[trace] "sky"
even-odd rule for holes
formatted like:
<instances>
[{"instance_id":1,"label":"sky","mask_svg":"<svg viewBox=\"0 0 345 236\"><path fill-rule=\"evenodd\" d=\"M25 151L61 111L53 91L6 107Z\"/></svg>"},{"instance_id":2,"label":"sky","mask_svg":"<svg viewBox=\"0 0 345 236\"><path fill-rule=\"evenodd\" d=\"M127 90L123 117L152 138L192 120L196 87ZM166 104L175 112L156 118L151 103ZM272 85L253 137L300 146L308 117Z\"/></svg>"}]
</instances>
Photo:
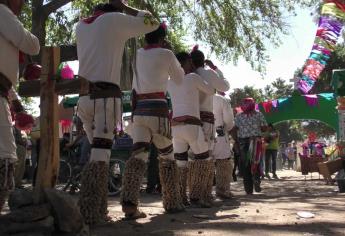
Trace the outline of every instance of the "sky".
<instances>
[{"instance_id":1,"label":"sky","mask_svg":"<svg viewBox=\"0 0 345 236\"><path fill-rule=\"evenodd\" d=\"M293 78L294 73L298 68L302 67L304 63L311 51L316 32L317 26L313 21L313 17L310 15L311 9L302 9L297 11L297 16L291 17L287 21L291 25L289 35L282 35L282 44L277 48L268 45L268 54L270 58L266 68L267 72L263 80L258 72L252 70L250 64L241 58L235 67L231 62L228 64L224 64L214 57L211 58L229 81L231 86L231 91L235 88L242 88L246 85L253 86L256 88L263 88L278 78L282 78L291 84L289 80Z\"/></svg>"}]
</instances>

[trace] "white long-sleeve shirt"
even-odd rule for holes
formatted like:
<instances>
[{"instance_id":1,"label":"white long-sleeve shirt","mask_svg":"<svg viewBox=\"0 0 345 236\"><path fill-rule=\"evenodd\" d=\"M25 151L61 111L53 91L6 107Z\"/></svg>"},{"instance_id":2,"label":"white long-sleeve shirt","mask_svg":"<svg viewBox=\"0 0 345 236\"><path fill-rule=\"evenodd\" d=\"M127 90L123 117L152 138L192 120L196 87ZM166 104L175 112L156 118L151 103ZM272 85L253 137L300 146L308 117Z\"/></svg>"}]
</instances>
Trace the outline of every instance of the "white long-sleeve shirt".
<instances>
[{"instance_id":1,"label":"white long-sleeve shirt","mask_svg":"<svg viewBox=\"0 0 345 236\"><path fill-rule=\"evenodd\" d=\"M230 87L229 83L223 76L223 75L219 69L215 69L217 70L215 71L211 69L206 69L202 67L199 67L196 71L197 75L198 74L209 84L216 90L222 92L226 92ZM200 110L202 111L213 112L213 96L201 92L200 95Z\"/></svg>"},{"instance_id":2,"label":"white long-sleeve shirt","mask_svg":"<svg viewBox=\"0 0 345 236\"><path fill-rule=\"evenodd\" d=\"M184 75L184 71L173 52L170 50L162 48L145 49L142 48L137 51L136 68L137 71L132 85L138 94L158 92L167 92L167 85L169 78L177 83L181 83L183 79Z\"/></svg>"},{"instance_id":3,"label":"white long-sleeve shirt","mask_svg":"<svg viewBox=\"0 0 345 236\"><path fill-rule=\"evenodd\" d=\"M225 131L230 131L234 126L234 116L232 108L229 100L218 94L213 96L213 111L215 118L215 127L221 126L225 126Z\"/></svg>"},{"instance_id":4,"label":"white long-sleeve shirt","mask_svg":"<svg viewBox=\"0 0 345 236\"><path fill-rule=\"evenodd\" d=\"M19 71L19 51L29 55L38 55L40 48L39 41L36 36L32 34L27 30L26 30L22 24L9 8L5 4L0 4L0 72L4 74L10 81L14 86L17 84Z\"/></svg>"},{"instance_id":5,"label":"white long-sleeve shirt","mask_svg":"<svg viewBox=\"0 0 345 236\"><path fill-rule=\"evenodd\" d=\"M119 85L120 83L120 75L122 63L122 59L125 42L132 37L136 37L155 30L158 28L159 24L152 24L145 20L145 15L149 13L145 11L140 11L136 17L117 12L107 13L100 16L93 22L89 24L81 21L77 24L76 29L77 47L79 63L79 75L92 82L101 81L113 83Z\"/></svg>"},{"instance_id":6,"label":"white long-sleeve shirt","mask_svg":"<svg viewBox=\"0 0 345 236\"><path fill-rule=\"evenodd\" d=\"M173 114L173 118L187 115L195 117L200 118L199 93L202 92L210 96L214 95L214 90L212 86L208 84L198 75L194 73L186 74L185 77L180 84L175 83L175 82L170 80L168 83L168 91L171 98Z\"/></svg>"}]
</instances>

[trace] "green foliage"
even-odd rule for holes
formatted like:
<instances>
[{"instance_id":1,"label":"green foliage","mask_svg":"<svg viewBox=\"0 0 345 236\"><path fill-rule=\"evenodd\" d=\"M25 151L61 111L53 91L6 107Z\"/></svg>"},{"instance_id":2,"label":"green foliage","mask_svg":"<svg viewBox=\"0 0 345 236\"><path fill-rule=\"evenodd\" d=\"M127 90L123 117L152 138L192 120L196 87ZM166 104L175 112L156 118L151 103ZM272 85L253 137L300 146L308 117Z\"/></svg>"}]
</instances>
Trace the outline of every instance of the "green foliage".
<instances>
[{"instance_id":1,"label":"green foliage","mask_svg":"<svg viewBox=\"0 0 345 236\"><path fill-rule=\"evenodd\" d=\"M271 85L267 85L263 90L261 89L257 89L252 86L246 86L243 88L239 88L235 89L233 93L230 94L231 102L232 106L234 107L239 106L242 100L247 97L251 97L255 99L257 103L259 103L266 100L270 100L288 96L292 95L293 91L293 86L290 84L286 84L286 82L280 78L278 78L274 81L273 81Z\"/></svg>"},{"instance_id":2,"label":"green foliage","mask_svg":"<svg viewBox=\"0 0 345 236\"><path fill-rule=\"evenodd\" d=\"M34 99L31 97L21 97L19 98L26 111L31 114L36 115L37 115L35 111L37 110L34 106ZM14 89L18 92L18 89L19 85L18 87L19 84L16 85L18 86Z\"/></svg>"},{"instance_id":3,"label":"green foliage","mask_svg":"<svg viewBox=\"0 0 345 236\"><path fill-rule=\"evenodd\" d=\"M314 1L309 1L277 0L273 1L253 0L241 1L243 0L224 1L216 0L218 1L202 0L198 1L182 0L185 11L183 14L188 15L190 20L189 29L194 35L195 39L208 43L215 54L221 59L225 61L232 61L236 63L239 57L243 57L250 63L252 67L260 72L264 72L265 68L265 64L268 60L266 48L267 42L277 46L280 44L280 36L287 33L288 27L286 13L295 11L295 7L300 6L307 6L316 2Z\"/></svg>"},{"instance_id":4,"label":"green foliage","mask_svg":"<svg viewBox=\"0 0 345 236\"><path fill-rule=\"evenodd\" d=\"M315 132L316 133L318 137L328 137L332 135L334 135L335 131L331 128L325 124L321 122L314 120L310 120L306 122L307 124L303 126L303 127L305 134L307 134L311 132Z\"/></svg>"},{"instance_id":5,"label":"green foliage","mask_svg":"<svg viewBox=\"0 0 345 236\"><path fill-rule=\"evenodd\" d=\"M288 121L280 123L279 123L275 125L275 128L279 131L280 135L280 142L283 142L288 143L292 141L303 141L303 138L304 132L301 132L301 122L299 121Z\"/></svg>"},{"instance_id":6,"label":"green foliage","mask_svg":"<svg viewBox=\"0 0 345 236\"><path fill-rule=\"evenodd\" d=\"M98 4L100 3L104 3L104 0L74 0L72 4L72 8L77 11L76 12L79 17L85 17L92 14L93 7Z\"/></svg>"},{"instance_id":7,"label":"green foliage","mask_svg":"<svg viewBox=\"0 0 345 236\"><path fill-rule=\"evenodd\" d=\"M265 100L265 97L262 90L260 89L255 89L254 87L250 86L245 86L244 88L240 88L234 89L234 90L230 95L231 103L232 107L236 107L240 106L241 103L244 98L248 97L252 97L257 103L261 102Z\"/></svg>"},{"instance_id":8,"label":"green foliage","mask_svg":"<svg viewBox=\"0 0 345 236\"><path fill-rule=\"evenodd\" d=\"M30 29L32 25L31 19L32 15L32 8L31 10L32 4L31 6L32 2L33 1L29 0L27 4L24 5L22 13L19 18L20 18L20 20L23 24L25 28Z\"/></svg>"},{"instance_id":9,"label":"green foliage","mask_svg":"<svg viewBox=\"0 0 345 236\"><path fill-rule=\"evenodd\" d=\"M63 10L58 10L58 11L54 13L51 17L49 17L46 23L47 36L46 37L46 45L69 45L74 43L75 39L73 29L73 25L77 22L77 18L72 18L67 16Z\"/></svg>"},{"instance_id":10,"label":"green foliage","mask_svg":"<svg viewBox=\"0 0 345 236\"><path fill-rule=\"evenodd\" d=\"M75 36L73 30L73 26L77 23L79 19L91 15L94 6L100 3L104 3L104 0L74 0L55 11L50 14L45 22L45 32L46 30L45 41L46 45L54 45L73 44L75 41ZM183 27L182 15L178 15L178 13L181 9L176 5L170 1L153 1L149 4L142 1L129 1L131 5L143 9L147 9L153 11L153 14L162 19L168 21L169 25L169 33L168 38L171 42L174 49L178 51L187 49L182 38L187 34ZM26 28L35 28L32 24L32 15L34 4L38 3L30 0L25 6L22 14L20 18ZM42 8L42 15L44 6L42 1L42 5L35 5L38 8ZM57 0L51 0L54 1L59 1Z\"/></svg>"},{"instance_id":11,"label":"green foliage","mask_svg":"<svg viewBox=\"0 0 345 236\"><path fill-rule=\"evenodd\" d=\"M289 84L286 84L285 81L280 78L279 78L272 82L272 89L273 93L270 98L269 96L268 98L272 99L276 99L282 97L286 97L292 95L293 91L293 85Z\"/></svg>"}]
</instances>

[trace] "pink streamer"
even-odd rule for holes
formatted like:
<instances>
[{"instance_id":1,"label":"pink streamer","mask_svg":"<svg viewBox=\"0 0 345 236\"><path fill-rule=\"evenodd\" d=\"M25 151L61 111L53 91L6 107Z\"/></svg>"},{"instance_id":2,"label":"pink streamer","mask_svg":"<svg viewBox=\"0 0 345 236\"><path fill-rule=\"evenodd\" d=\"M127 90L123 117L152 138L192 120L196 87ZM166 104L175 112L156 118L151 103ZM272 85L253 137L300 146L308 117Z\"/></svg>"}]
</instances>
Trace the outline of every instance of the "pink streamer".
<instances>
[{"instance_id":1,"label":"pink streamer","mask_svg":"<svg viewBox=\"0 0 345 236\"><path fill-rule=\"evenodd\" d=\"M317 95L305 95L305 99L307 103L310 107L314 107L318 105L318 99Z\"/></svg>"}]
</instances>

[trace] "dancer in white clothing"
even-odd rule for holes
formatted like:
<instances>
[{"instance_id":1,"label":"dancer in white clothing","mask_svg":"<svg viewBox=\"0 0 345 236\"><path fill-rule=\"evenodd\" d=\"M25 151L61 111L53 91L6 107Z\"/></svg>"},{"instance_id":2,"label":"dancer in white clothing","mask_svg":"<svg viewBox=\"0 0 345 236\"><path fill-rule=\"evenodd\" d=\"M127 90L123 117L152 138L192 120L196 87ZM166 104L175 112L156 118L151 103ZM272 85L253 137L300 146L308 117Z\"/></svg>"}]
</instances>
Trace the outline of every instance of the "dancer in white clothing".
<instances>
[{"instance_id":1,"label":"dancer in white clothing","mask_svg":"<svg viewBox=\"0 0 345 236\"><path fill-rule=\"evenodd\" d=\"M14 164L17 160L15 140L13 135L12 124L12 120L10 110L10 106L17 115L23 114L24 110L13 89L18 84L19 64L19 60L18 60L20 51L27 54L32 55L38 54L40 48L38 39L27 30L23 26L17 17L20 13L23 6L23 1L9 0L0 0L0 213L4 204L9 191L14 188Z\"/></svg>"},{"instance_id":2,"label":"dancer in white clothing","mask_svg":"<svg viewBox=\"0 0 345 236\"><path fill-rule=\"evenodd\" d=\"M89 83L90 90L81 96L78 105L78 115L81 119L88 138L92 146L90 161L85 167L82 174L81 182L80 207L81 212L87 224L95 224L108 219L107 214L107 188L109 164L112 142L117 122L121 122L122 116L121 107L121 100L122 94L119 87L120 81L120 73L125 42L130 38L138 36L155 30L159 25L157 21L152 18L151 14L145 11L140 11L123 4L121 0L115 0L110 4L101 4L95 7L94 15L79 22L76 28L76 32L79 66L79 76L85 78Z\"/></svg>"},{"instance_id":3,"label":"dancer in white clothing","mask_svg":"<svg viewBox=\"0 0 345 236\"><path fill-rule=\"evenodd\" d=\"M216 90L222 92L226 92L229 88L229 83L225 79L221 71L209 60L205 60L204 54L199 50L195 47L191 53L193 64L196 69L196 73ZM214 141L214 120L215 120L213 112L213 95L209 95L202 92L200 92L200 117L203 124L202 129L203 127L204 134L207 141L210 154L212 154L213 147ZM214 175L214 159L205 161L205 165L208 165L208 182L207 180L208 190L204 193L201 192L196 189L194 192L193 188L190 193L191 197L196 199L203 198L208 200L209 205L212 205L212 190ZM190 173L191 179L195 175L199 175L198 170L194 168L193 163L191 163L190 168ZM201 198L200 194L205 194L208 196L202 197ZM205 64L206 65L211 68L205 68Z\"/></svg>"},{"instance_id":4,"label":"dancer in white clothing","mask_svg":"<svg viewBox=\"0 0 345 236\"><path fill-rule=\"evenodd\" d=\"M132 106L133 110L132 114L133 116L132 136L134 145L133 150L133 156L127 161L123 179L123 187L121 195L121 199L122 209L127 219L134 219L147 216L138 209L140 185L146 169L146 164L148 159L150 143L153 142L158 149L159 161L160 182L162 187L163 206L166 212L171 213L178 212L184 210L183 204L179 194L178 175L176 163L174 159L169 120L169 112L166 97L167 85L169 78L177 83L182 81L184 74L183 70L172 51L162 47L165 45L166 27L163 22L157 30L145 35L146 46L138 50L135 65L135 77L133 81L133 92L132 96L133 100Z\"/></svg>"},{"instance_id":5,"label":"dancer in white clothing","mask_svg":"<svg viewBox=\"0 0 345 236\"><path fill-rule=\"evenodd\" d=\"M187 194L186 194L188 170L188 149L190 148L194 155L194 160L191 161L197 163L202 163L209 158L208 144L205 139L201 126L199 102L199 91L209 95L213 95L214 91L213 87L206 83L200 76L193 72L193 67L190 55L183 52L176 55L186 74L181 84L177 84L173 81L169 81L168 88L172 103L173 116L172 121L172 134L173 138L174 154L179 169L180 177L181 195L185 205L189 205ZM190 189L197 189L200 191L205 191L207 179L206 170L199 168L199 179L191 181ZM190 200L204 207L205 204L205 199L199 198L201 199L192 199ZM196 164L201 167L206 167L206 166Z\"/></svg>"},{"instance_id":6,"label":"dancer in white clothing","mask_svg":"<svg viewBox=\"0 0 345 236\"><path fill-rule=\"evenodd\" d=\"M233 111L230 104L230 101L224 97L225 93L218 92L218 94L213 97L213 111L215 118L215 123L216 137L213 151L213 155L215 159L216 173L216 193L218 197L226 199L232 197L230 190L230 183L233 169L232 164L230 159L232 154L229 137L229 131L233 128L234 124L234 118Z\"/></svg>"}]
</instances>

